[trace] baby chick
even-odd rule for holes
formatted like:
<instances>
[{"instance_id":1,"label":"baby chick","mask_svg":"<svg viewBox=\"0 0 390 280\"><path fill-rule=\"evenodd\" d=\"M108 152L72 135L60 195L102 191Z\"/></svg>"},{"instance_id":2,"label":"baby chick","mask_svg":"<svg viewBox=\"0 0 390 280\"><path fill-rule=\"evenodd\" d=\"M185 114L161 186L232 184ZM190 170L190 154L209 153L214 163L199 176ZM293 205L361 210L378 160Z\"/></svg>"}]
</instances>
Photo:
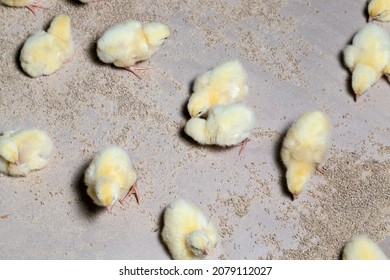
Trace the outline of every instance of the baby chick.
<instances>
[{"instance_id":1,"label":"baby chick","mask_svg":"<svg viewBox=\"0 0 390 280\"><path fill-rule=\"evenodd\" d=\"M197 77L194 83L193 92L189 100L187 108L191 117L199 117L206 113L211 107L220 104L228 104L243 101L246 96L248 91L247 80L247 74L242 65L238 60L233 60L222 64L212 69Z\"/></svg>"},{"instance_id":2,"label":"baby chick","mask_svg":"<svg viewBox=\"0 0 390 280\"><path fill-rule=\"evenodd\" d=\"M218 232L212 221L204 215L204 213L193 204L182 199L177 199L167 207L164 213L164 226L162 230L162 238L170 252L173 259L178 260L202 259L212 255L214 247L216 246Z\"/></svg>"},{"instance_id":3,"label":"baby chick","mask_svg":"<svg viewBox=\"0 0 390 280\"><path fill-rule=\"evenodd\" d=\"M58 15L52 22L47 32L43 31L39 31L27 39L22 48L20 56L21 66L26 73L32 77L36 77L44 75L49 75L61 68L61 67L73 54L74 50L74 46L71 32L70 17L65 15Z\"/></svg>"},{"instance_id":4,"label":"baby chick","mask_svg":"<svg viewBox=\"0 0 390 280\"><path fill-rule=\"evenodd\" d=\"M344 260L387 260L387 257L379 247L379 246L366 236L362 235L358 235L353 237L351 241L346 245L343 251L343 256L342 256Z\"/></svg>"},{"instance_id":5,"label":"baby chick","mask_svg":"<svg viewBox=\"0 0 390 280\"><path fill-rule=\"evenodd\" d=\"M364 28L355 35L352 42L352 45L348 45L343 51L344 57L344 61L346 65L352 73L352 87L356 95L356 99L371 87L375 83L376 83L383 74L386 66L390 65L390 38L384 29L374 24L367 24Z\"/></svg>"},{"instance_id":6,"label":"baby chick","mask_svg":"<svg viewBox=\"0 0 390 280\"><path fill-rule=\"evenodd\" d=\"M252 110L243 104L237 103L225 105L218 105L210 109L207 119L199 118L192 118L185 124L185 133L201 144L225 146L231 146L241 144L242 146L239 153L240 155L248 140L249 142L250 131L255 127L255 116Z\"/></svg>"},{"instance_id":7,"label":"baby chick","mask_svg":"<svg viewBox=\"0 0 390 280\"><path fill-rule=\"evenodd\" d=\"M5 131L1 137L0 135L0 172L12 176L26 176L30 171L42 169L47 165L49 156L53 149L53 143L46 132L34 128L30 129L21 129L14 131Z\"/></svg>"},{"instance_id":8,"label":"baby chick","mask_svg":"<svg viewBox=\"0 0 390 280\"><path fill-rule=\"evenodd\" d=\"M140 78L139 74L136 71L149 69L145 67L135 67L134 65L138 62L145 60L151 57L164 42L165 40L170 34L168 27L164 24L158 23L144 23L134 20L130 20L128 21L114 26L105 31L103 35L99 39L97 43L97 52L99 59L106 63L113 63L115 66L123 68L131 72L139 78Z\"/></svg>"},{"instance_id":9,"label":"baby chick","mask_svg":"<svg viewBox=\"0 0 390 280\"><path fill-rule=\"evenodd\" d=\"M390 0L370 0L368 6L369 21L375 20L384 22L386 21L390 21Z\"/></svg>"},{"instance_id":10,"label":"baby chick","mask_svg":"<svg viewBox=\"0 0 390 280\"><path fill-rule=\"evenodd\" d=\"M1 2L2 3L8 6L13 7L24 7L28 8L35 16L35 8L41 9L45 9L46 8L40 5L39 4L40 0L0 0Z\"/></svg>"},{"instance_id":11,"label":"baby chick","mask_svg":"<svg viewBox=\"0 0 390 280\"><path fill-rule=\"evenodd\" d=\"M97 205L106 207L110 213L113 206L118 200L122 203L129 196L134 193L138 202L139 202L139 194L137 188L136 179L137 179L135 171L129 158L125 151L116 146L108 146L95 156L88 168L86 170L84 180L87 187L87 193Z\"/></svg>"},{"instance_id":12,"label":"baby chick","mask_svg":"<svg viewBox=\"0 0 390 280\"><path fill-rule=\"evenodd\" d=\"M331 122L325 113L318 111L304 113L289 129L283 141L281 152L281 158L287 169L286 178L287 176L287 185L289 190L292 194L294 199L301 193L305 184L313 173L315 168L319 169L319 165L325 159L329 144L331 128Z\"/></svg>"}]
</instances>

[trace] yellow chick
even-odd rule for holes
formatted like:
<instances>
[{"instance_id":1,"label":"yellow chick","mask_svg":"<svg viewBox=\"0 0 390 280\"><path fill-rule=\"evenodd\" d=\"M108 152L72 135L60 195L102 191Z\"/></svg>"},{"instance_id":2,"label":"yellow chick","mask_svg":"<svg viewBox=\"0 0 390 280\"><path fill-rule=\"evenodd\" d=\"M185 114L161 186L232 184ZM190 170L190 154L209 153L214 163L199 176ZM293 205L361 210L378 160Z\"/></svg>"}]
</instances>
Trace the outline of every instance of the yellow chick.
<instances>
[{"instance_id":1,"label":"yellow chick","mask_svg":"<svg viewBox=\"0 0 390 280\"><path fill-rule=\"evenodd\" d=\"M384 29L374 24L367 24L364 28L357 33L353 38L352 45L348 45L343 51L344 57L344 61L346 65L352 73L352 87L356 95L356 99L371 87L375 83L376 83L383 74L386 66L390 65L390 38Z\"/></svg>"},{"instance_id":2,"label":"yellow chick","mask_svg":"<svg viewBox=\"0 0 390 280\"><path fill-rule=\"evenodd\" d=\"M49 157L53 149L53 143L46 132L34 128L30 129L21 129L14 131L5 131L1 137L0 135L0 172L12 176L26 176L30 171L42 169L47 165Z\"/></svg>"},{"instance_id":3,"label":"yellow chick","mask_svg":"<svg viewBox=\"0 0 390 280\"><path fill-rule=\"evenodd\" d=\"M389 21L390 21L390 0L370 0L368 6L369 21L375 20L384 22Z\"/></svg>"},{"instance_id":4,"label":"yellow chick","mask_svg":"<svg viewBox=\"0 0 390 280\"><path fill-rule=\"evenodd\" d=\"M35 16L35 8L40 9L45 9L45 7L40 5L39 4L40 0L0 0L2 4L12 7L24 7L28 8Z\"/></svg>"},{"instance_id":5,"label":"yellow chick","mask_svg":"<svg viewBox=\"0 0 390 280\"><path fill-rule=\"evenodd\" d=\"M366 236L364 235L358 235L353 237L351 241L347 243L347 244L344 248L342 258L345 260L386 260L388 259L381 249L380 249L378 245Z\"/></svg>"},{"instance_id":6,"label":"yellow chick","mask_svg":"<svg viewBox=\"0 0 390 280\"><path fill-rule=\"evenodd\" d=\"M162 230L162 238L168 249L173 259L180 260L203 259L213 254L214 247L216 246L218 233L217 229L213 222L199 209L192 203L178 198L167 207L164 213L164 226Z\"/></svg>"},{"instance_id":7,"label":"yellow chick","mask_svg":"<svg viewBox=\"0 0 390 280\"><path fill-rule=\"evenodd\" d=\"M110 213L113 206L118 200L121 203L132 194L135 194L138 202L139 202L139 195L136 182L137 178L135 171L129 158L125 151L116 146L108 146L95 156L85 173L84 181L87 186L87 192L96 205L103 206L107 208Z\"/></svg>"},{"instance_id":8,"label":"yellow chick","mask_svg":"<svg viewBox=\"0 0 390 280\"><path fill-rule=\"evenodd\" d=\"M106 63L113 63L115 66L123 68L131 72L139 78L140 78L139 73L135 72L149 69L145 67L134 67L136 63L150 58L164 42L165 40L170 34L169 28L165 24L159 23L144 23L134 20L130 20L128 21L114 26L105 31L103 35L99 39L97 43L97 54L100 60Z\"/></svg>"},{"instance_id":9,"label":"yellow chick","mask_svg":"<svg viewBox=\"0 0 390 280\"><path fill-rule=\"evenodd\" d=\"M65 15L58 15L52 22L47 32L43 31L39 31L27 39L22 48L20 56L21 66L26 73L32 77L36 77L44 75L49 75L61 68L62 65L73 55L74 47L71 31L71 21L69 16Z\"/></svg>"},{"instance_id":10,"label":"yellow chick","mask_svg":"<svg viewBox=\"0 0 390 280\"><path fill-rule=\"evenodd\" d=\"M241 63L237 60L233 60L222 64L212 69L197 77L194 83L193 92L189 100L187 108L191 117L199 117L206 113L210 108L216 105L221 105L239 102L244 100L248 92L247 79L247 74Z\"/></svg>"},{"instance_id":11,"label":"yellow chick","mask_svg":"<svg viewBox=\"0 0 390 280\"><path fill-rule=\"evenodd\" d=\"M287 178L287 187L292 194L294 199L301 193L305 184L309 179L314 171L315 168L320 169L319 166L325 159L330 140L331 127L331 123L326 114L320 111L305 112L289 129L283 141L281 152L281 158L287 170L286 176Z\"/></svg>"},{"instance_id":12,"label":"yellow chick","mask_svg":"<svg viewBox=\"0 0 390 280\"><path fill-rule=\"evenodd\" d=\"M185 133L201 144L206 145L211 145L228 146L241 145L240 154L249 140L250 134L255 125L255 116L252 110L243 104L237 103L225 105L218 105L210 109L207 119L199 118L191 118L186 124L184 129Z\"/></svg>"}]
</instances>

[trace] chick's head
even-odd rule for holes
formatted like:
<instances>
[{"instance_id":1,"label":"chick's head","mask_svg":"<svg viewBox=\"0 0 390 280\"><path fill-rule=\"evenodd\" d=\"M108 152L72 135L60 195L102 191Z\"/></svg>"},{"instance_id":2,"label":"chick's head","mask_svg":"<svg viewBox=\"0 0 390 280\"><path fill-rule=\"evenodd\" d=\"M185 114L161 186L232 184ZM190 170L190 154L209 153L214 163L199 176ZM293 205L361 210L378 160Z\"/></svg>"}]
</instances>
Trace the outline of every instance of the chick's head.
<instances>
[{"instance_id":1,"label":"chick's head","mask_svg":"<svg viewBox=\"0 0 390 280\"><path fill-rule=\"evenodd\" d=\"M196 256L200 257L209 255L210 251L210 241L207 235L204 231L200 230L191 233L187 236L186 240L186 244L189 250Z\"/></svg>"},{"instance_id":2,"label":"chick's head","mask_svg":"<svg viewBox=\"0 0 390 280\"><path fill-rule=\"evenodd\" d=\"M119 185L114 181L108 178L104 178L99 180L96 186L96 196L101 204L106 207L111 207L119 198Z\"/></svg>"},{"instance_id":3,"label":"chick's head","mask_svg":"<svg viewBox=\"0 0 390 280\"><path fill-rule=\"evenodd\" d=\"M368 8L369 20L387 21L390 20L390 11L386 5L388 6L389 5L385 2L388 0L374 0L369 3Z\"/></svg>"},{"instance_id":4,"label":"chick's head","mask_svg":"<svg viewBox=\"0 0 390 280\"><path fill-rule=\"evenodd\" d=\"M369 66L361 64L357 64L352 74L352 87L357 97L361 95L369 89L378 79L378 75L377 71L373 68Z\"/></svg>"},{"instance_id":5,"label":"chick's head","mask_svg":"<svg viewBox=\"0 0 390 280\"><path fill-rule=\"evenodd\" d=\"M288 189L293 196L294 200L301 193L307 181L308 181L314 170L314 166L310 164L303 163L299 162L294 162L294 164L292 164L288 167L286 176L287 180L287 185Z\"/></svg>"},{"instance_id":6,"label":"chick's head","mask_svg":"<svg viewBox=\"0 0 390 280\"><path fill-rule=\"evenodd\" d=\"M208 132L206 128L206 120L199 118L190 118L192 119L188 120L184 129L185 133L196 141L201 144L210 144L211 140Z\"/></svg>"},{"instance_id":7,"label":"chick's head","mask_svg":"<svg viewBox=\"0 0 390 280\"><path fill-rule=\"evenodd\" d=\"M1 136L0 139L0 156L10 163L17 163L19 159L19 155L18 148L15 142L11 140L12 139L6 136Z\"/></svg>"},{"instance_id":8,"label":"chick's head","mask_svg":"<svg viewBox=\"0 0 390 280\"><path fill-rule=\"evenodd\" d=\"M189 113L192 118L199 117L205 114L208 110L210 106L210 104L209 100L206 95L199 92L200 93L196 93L192 94L189 100L187 107Z\"/></svg>"},{"instance_id":9,"label":"chick's head","mask_svg":"<svg viewBox=\"0 0 390 280\"><path fill-rule=\"evenodd\" d=\"M169 28L165 24L157 23L146 23L144 26L143 30L149 44L154 47L157 47L163 44L165 40L170 34Z\"/></svg>"}]
</instances>

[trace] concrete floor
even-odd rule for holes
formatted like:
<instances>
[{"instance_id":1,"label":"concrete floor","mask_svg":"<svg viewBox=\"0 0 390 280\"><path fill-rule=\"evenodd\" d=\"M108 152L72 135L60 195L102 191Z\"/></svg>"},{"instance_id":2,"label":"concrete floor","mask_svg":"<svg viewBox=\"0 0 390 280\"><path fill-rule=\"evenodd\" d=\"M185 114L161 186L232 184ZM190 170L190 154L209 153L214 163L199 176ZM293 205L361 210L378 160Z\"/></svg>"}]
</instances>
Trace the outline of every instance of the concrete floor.
<instances>
[{"instance_id":1,"label":"concrete floor","mask_svg":"<svg viewBox=\"0 0 390 280\"><path fill-rule=\"evenodd\" d=\"M366 0L329 1L289 0L239 1L195 1L109 0L87 5L78 4L76 0L57 0L35 16L26 9L0 6L0 64L0 129L38 127L47 131L53 138L56 148L48 166L23 178L0 177L0 215L10 214L0 221L0 259L170 259L169 255L160 239L163 209L177 196L192 200L220 227L220 241L213 258L220 259L338 259L344 245L355 234L365 233L378 243L390 257L390 176L389 83L382 78L355 104L350 86L350 74L343 65L341 51L356 32L366 24ZM240 59L248 73L249 93L246 103L255 111L257 122L252 138L242 155L238 157L238 149L218 149L199 146L183 135L182 129L188 117L185 107L191 92L191 84L196 76L221 63L234 58ZM328 112L334 126L331 149L327 160L325 175L315 174L297 201L292 201L285 188L284 173L278 154L281 141L287 128L303 112L317 109ZM100 62L96 56L96 40L108 27L128 19L164 22L171 28L171 35L157 53L142 65L153 69L144 73L141 81L128 72ZM95 154L107 144L118 144L128 152L139 177L140 205L133 198L124 205L115 205L112 215L94 206L85 191L83 172ZM24 74L18 62L19 52L25 40L35 31L47 28L53 18L61 13L71 16L76 51L72 61L52 75L33 79ZM390 22L383 26L390 34Z\"/></svg>"}]
</instances>

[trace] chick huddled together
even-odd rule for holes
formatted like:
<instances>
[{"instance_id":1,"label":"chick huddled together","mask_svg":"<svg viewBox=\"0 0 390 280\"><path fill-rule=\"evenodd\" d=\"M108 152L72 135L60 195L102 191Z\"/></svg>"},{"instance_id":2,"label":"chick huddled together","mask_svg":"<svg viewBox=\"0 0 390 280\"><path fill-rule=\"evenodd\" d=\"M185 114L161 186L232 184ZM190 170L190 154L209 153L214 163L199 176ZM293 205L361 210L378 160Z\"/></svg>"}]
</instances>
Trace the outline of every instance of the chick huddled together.
<instances>
[{"instance_id":1,"label":"chick huddled together","mask_svg":"<svg viewBox=\"0 0 390 280\"><path fill-rule=\"evenodd\" d=\"M26 176L30 171L42 169L47 165L49 157L53 149L53 142L46 132L35 128L29 129L20 129L13 131L4 131L0 137L0 172L12 176Z\"/></svg>"},{"instance_id":2,"label":"chick huddled together","mask_svg":"<svg viewBox=\"0 0 390 280\"><path fill-rule=\"evenodd\" d=\"M184 128L185 133L200 144L227 147L241 145L240 156L256 124L255 112L243 103L248 94L248 76L242 64L236 59L221 64L197 77L187 107L190 117ZM317 168L321 172L321 165L325 160L330 144L332 126L329 116L321 111L309 111L301 115L289 128L283 140L280 156L286 169L287 188L295 200ZM174 260L211 258L218 241L218 227L194 203L183 199L176 199L165 208L161 237ZM128 20L108 28L97 41L97 55L102 62L130 71L140 79L139 72L150 68L135 65L152 57L171 34L167 25L155 22L145 23L135 20ZM127 153L119 146L109 145L97 153L84 172L84 180L87 194L97 206L106 207L110 213L117 202L123 204L127 198L134 194L138 203L140 199L135 169ZM384 29L370 22L354 36L352 43L343 50L344 62L352 73L352 87L357 99L384 75L390 80L390 38ZM54 18L47 32L39 31L26 40L21 50L20 60L23 70L32 77L52 74L61 68L74 54L74 44L71 32L71 18L66 15L60 15ZM34 128L3 132L0 136L0 172L10 176L27 176L30 171L44 168L53 149L53 142L46 132ZM343 249L343 259L388 259L375 243L363 234L355 237ZM370 0L368 6L369 20L390 21L390 0ZM34 12L34 8L43 8L34 0L0 0L5 5L17 7L26 7ZM95 2L100 0L78 0L83 3Z\"/></svg>"},{"instance_id":3,"label":"chick huddled together","mask_svg":"<svg viewBox=\"0 0 390 280\"><path fill-rule=\"evenodd\" d=\"M315 111L311 112L307 112L300 116L297 121L292 124L287 133L283 141L281 152L281 158L287 170L286 174L288 191L289 190L295 200L299 195L316 168L319 170L319 166L325 159L329 145L331 129L331 123L327 115L320 111Z\"/></svg>"},{"instance_id":4,"label":"chick huddled together","mask_svg":"<svg viewBox=\"0 0 390 280\"><path fill-rule=\"evenodd\" d=\"M161 233L162 238L168 249L173 259L178 260L199 259L203 259L212 254L218 238L218 232L217 228L211 220L199 209L192 203L182 199L177 199L170 204L166 209L164 213L164 225Z\"/></svg>"},{"instance_id":5,"label":"chick huddled together","mask_svg":"<svg viewBox=\"0 0 390 280\"><path fill-rule=\"evenodd\" d=\"M49 75L60 69L65 62L73 55L74 49L74 45L71 32L71 20L69 16L65 15L58 15L52 22L47 32L43 31L38 31L26 40L21 50L20 57L21 66L26 73L32 77L38 77L44 75Z\"/></svg>"},{"instance_id":6,"label":"chick huddled together","mask_svg":"<svg viewBox=\"0 0 390 280\"><path fill-rule=\"evenodd\" d=\"M345 246L341 257L345 260L387 260L387 257L377 244L365 235L356 235Z\"/></svg>"},{"instance_id":7,"label":"chick huddled together","mask_svg":"<svg viewBox=\"0 0 390 280\"><path fill-rule=\"evenodd\" d=\"M209 145L230 146L241 145L240 154L245 146L255 125L255 116L252 110L244 104L239 102L244 100L248 93L247 78L247 74L242 65L239 61L233 60L222 64L197 77L194 83L193 92L189 100L187 108L191 117L187 122L184 129L185 133L202 145ZM200 117L207 115L206 119Z\"/></svg>"},{"instance_id":8,"label":"chick huddled together","mask_svg":"<svg viewBox=\"0 0 390 280\"><path fill-rule=\"evenodd\" d=\"M364 27L353 37L352 44L345 47L343 51L344 62L352 74L352 88L355 94L355 101L380 79L384 74L390 82L390 35L381 27L373 23L369 23ZM376 20L385 22L390 20L390 0L370 0L367 9L369 17L369 22Z\"/></svg>"},{"instance_id":9,"label":"chick huddled together","mask_svg":"<svg viewBox=\"0 0 390 280\"><path fill-rule=\"evenodd\" d=\"M170 34L169 28L165 24L159 23L144 23L134 20L131 20L114 26L105 31L103 35L99 39L97 43L97 53L100 60L106 63L111 63L118 67L123 68L131 72L139 78L141 78L137 72L138 71L146 70L150 68L133 66L138 62L148 59L156 52Z\"/></svg>"},{"instance_id":10,"label":"chick huddled together","mask_svg":"<svg viewBox=\"0 0 390 280\"><path fill-rule=\"evenodd\" d=\"M0 0L1 3L7 6L12 7L25 7L28 9L35 15L35 9L44 9L45 7L39 4L40 0Z\"/></svg>"},{"instance_id":11,"label":"chick huddled together","mask_svg":"<svg viewBox=\"0 0 390 280\"><path fill-rule=\"evenodd\" d=\"M84 181L87 187L87 192L95 204L101 206L105 207L111 212L113 205L118 201L122 204L131 194L135 194L137 200L139 203L139 195L136 182L137 178L135 171L129 158L125 151L119 147L115 146L108 146L101 151L95 156L85 173Z\"/></svg>"}]
</instances>

